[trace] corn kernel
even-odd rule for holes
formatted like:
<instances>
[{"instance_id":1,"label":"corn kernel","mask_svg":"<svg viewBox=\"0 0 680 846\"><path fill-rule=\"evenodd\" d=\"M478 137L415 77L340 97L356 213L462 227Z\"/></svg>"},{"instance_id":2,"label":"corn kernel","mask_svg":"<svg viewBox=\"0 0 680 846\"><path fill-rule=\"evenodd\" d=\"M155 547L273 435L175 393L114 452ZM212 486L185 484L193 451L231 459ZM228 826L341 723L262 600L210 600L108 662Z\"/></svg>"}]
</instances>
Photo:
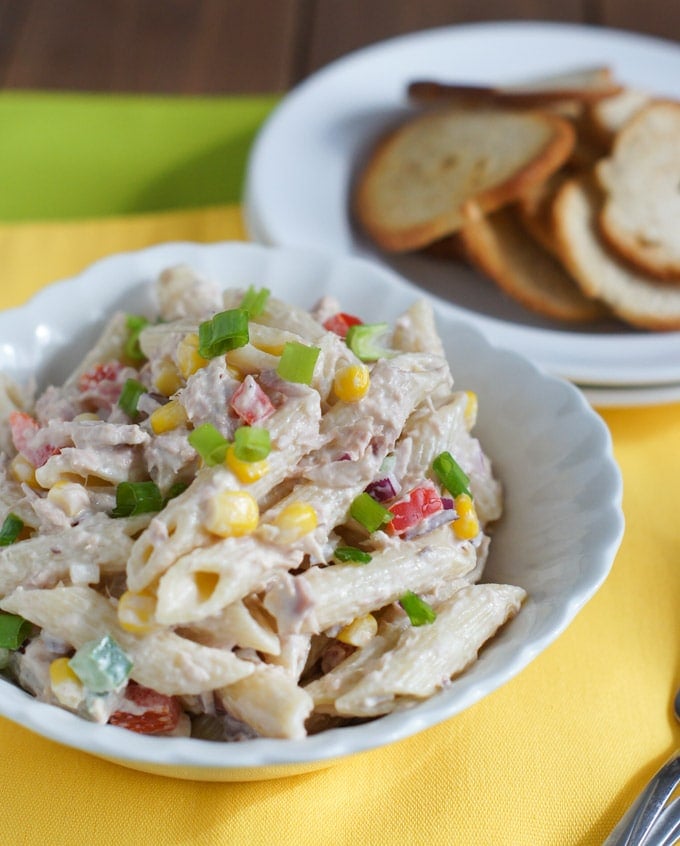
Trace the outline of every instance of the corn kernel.
<instances>
[{"instance_id":1,"label":"corn kernel","mask_svg":"<svg viewBox=\"0 0 680 846\"><path fill-rule=\"evenodd\" d=\"M119 600L117 612L120 626L126 631L136 634L148 634L158 628L155 618L156 598L150 591L142 591L138 593L128 590L122 594Z\"/></svg>"},{"instance_id":2,"label":"corn kernel","mask_svg":"<svg viewBox=\"0 0 680 846\"><path fill-rule=\"evenodd\" d=\"M96 413L92 412L83 412L78 414L73 418L74 422L91 421L99 421L102 419Z\"/></svg>"},{"instance_id":3,"label":"corn kernel","mask_svg":"<svg viewBox=\"0 0 680 846\"><path fill-rule=\"evenodd\" d=\"M165 360L161 365L159 370L155 378L155 385L158 391L165 396L171 396L182 386L183 382L180 373L173 363Z\"/></svg>"},{"instance_id":4,"label":"corn kernel","mask_svg":"<svg viewBox=\"0 0 680 846\"><path fill-rule=\"evenodd\" d=\"M339 370L335 377L333 384L333 389L337 398L345 402L355 402L364 397L370 387L370 376L368 368L363 365L350 365Z\"/></svg>"},{"instance_id":5,"label":"corn kernel","mask_svg":"<svg viewBox=\"0 0 680 846\"><path fill-rule=\"evenodd\" d=\"M171 400L153 411L149 419L150 424L152 429L155 434L160 434L180 427L186 424L187 420L187 416L183 407L178 400Z\"/></svg>"},{"instance_id":6,"label":"corn kernel","mask_svg":"<svg viewBox=\"0 0 680 846\"><path fill-rule=\"evenodd\" d=\"M358 647L364 646L376 635L378 628L378 624L376 619L372 614L368 613L358 617L340 631L337 636L338 640L346 644Z\"/></svg>"},{"instance_id":7,"label":"corn kernel","mask_svg":"<svg viewBox=\"0 0 680 846\"><path fill-rule=\"evenodd\" d=\"M31 462L19 453L10 461L10 471L14 477L18 482L27 484L33 487L39 486L35 474L35 468Z\"/></svg>"},{"instance_id":8,"label":"corn kernel","mask_svg":"<svg viewBox=\"0 0 680 846\"><path fill-rule=\"evenodd\" d=\"M478 398L475 392L467 390L469 391L465 391L466 399L466 405L464 411L464 420L468 431L470 431L474 426L476 422L478 410Z\"/></svg>"},{"instance_id":9,"label":"corn kernel","mask_svg":"<svg viewBox=\"0 0 680 846\"><path fill-rule=\"evenodd\" d=\"M211 532L222 537L237 537L249 534L257 527L259 519L259 510L257 502L249 492L228 490L220 493L210 501L204 523L206 529Z\"/></svg>"},{"instance_id":10,"label":"corn kernel","mask_svg":"<svg viewBox=\"0 0 680 846\"><path fill-rule=\"evenodd\" d=\"M69 665L69 659L61 656L50 663L49 670L50 686L55 697L60 704L68 708L76 709L84 698L85 694L83 684Z\"/></svg>"},{"instance_id":11,"label":"corn kernel","mask_svg":"<svg viewBox=\"0 0 680 846\"><path fill-rule=\"evenodd\" d=\"M275 524L280 531L279 536L280 541L284 543L292 543L315 529L317 525L317 516L313 507L307 503L299 501L291 503L283 508L275 518Z\"/></svg>"},{"instance_id":12,"label":"corn kernel","mask_svg":"<svg viewBox=\"0 0 680 846\"><path fill-rule=\"evenodd\" d=\"M239 459L235 454L234 445L230 445L227 450L226 455L226 465L243 484L249 484L263 477L269 470L269 464L266 459L250 462Z\"/></svg>"},{"instance_id":13,"label":"corn kernel","mask_svg":"<svg viewBox=\"0 0 680 846\"><path fill-rule=\"evenodd\" d=\"M193 374L208 364L208 360L201 356L198 351L199 343L199 336L195 333L190 333L183 338L178 345L176 354L179 371L186 380Z\"/></svg>"},{"instance_id":14,"label":"corn kernel","mask_svg":"<svg viewBox=\"0 0 680 846\"><path fill-rule=\"evenodd\" d=\"M468 494L462 493L455 497L454 504L458 517L453 521L452 526L454 532L457 538L461 540L469 540L477 536L480 530L479 522L473 502L471 498Z\"/></svg>"}]
</instances>

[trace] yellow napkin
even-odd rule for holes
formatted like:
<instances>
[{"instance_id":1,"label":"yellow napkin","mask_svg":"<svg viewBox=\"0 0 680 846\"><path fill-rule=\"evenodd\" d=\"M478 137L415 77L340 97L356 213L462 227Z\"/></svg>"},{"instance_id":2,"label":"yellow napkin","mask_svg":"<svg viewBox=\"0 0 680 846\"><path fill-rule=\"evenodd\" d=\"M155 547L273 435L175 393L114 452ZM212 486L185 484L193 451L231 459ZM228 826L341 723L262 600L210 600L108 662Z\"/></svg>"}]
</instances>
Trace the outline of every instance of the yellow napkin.
<instances>
[{"instance_id":1,"label":"yellow napkin","mask_svg":"<svg viewBox=\"0 0 680 846\"><path fill-rule=\"evenodd\" d=\"M1 842L44 846L125 845L300 844L381 846L397 843L479 846L552 846L600 844L633 798L680 740L671 712L671 693L679 682L680 547L676 504L680 501L680 404L663 407L603 411L625 480L626 536L609 579L565 633L514 680L459 716L389 748L362 754L319 772L276 781L238 784L195 783L142 774L59 746L0 719L0 752L4 775L0 814ZM165 240L206 241L245 237L238 210L230 206L185 212L67 223L0 226L0 255L3 261L0 308L20 303L46 282L73 273L100 256Z\"/></svg>"}]
</instances>

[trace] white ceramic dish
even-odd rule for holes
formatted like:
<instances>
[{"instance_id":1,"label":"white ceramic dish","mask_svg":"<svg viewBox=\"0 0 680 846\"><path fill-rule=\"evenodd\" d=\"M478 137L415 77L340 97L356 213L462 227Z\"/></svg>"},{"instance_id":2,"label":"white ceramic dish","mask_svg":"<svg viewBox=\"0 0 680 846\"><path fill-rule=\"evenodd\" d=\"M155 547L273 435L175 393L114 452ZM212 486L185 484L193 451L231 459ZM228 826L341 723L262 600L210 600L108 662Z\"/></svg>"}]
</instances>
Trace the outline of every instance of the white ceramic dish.
<instances>
[{"instance_id":1,"label":"white ceramic dish","mask_svg":"<svg viewBox=\"0 0 680 846\"><path fill-rule=\"evenodd\" d=\"M504 296L495 285L473 272L448 263L416 255L391 257L381 254L353 228L347 211L350 188L357 165L384 128L406 113L406 83L417 78L456 79L464 82L501 83L596 64L609 64L624 83L680 99L680 47L676 44L617 31L573 25L540 23L492 23L459 26L420 32L380 43L339 59L305 81L282 101L261 131L251 153L244 199L246 219L251 237L268 244L305 247L371 256L447 302L452 314L471 322L493 341L524 354L554 373L590 386L635 386L680 384L680 333L644 333L613 321L596 325L570 327L535 316ZM665 401L662 394L649 394L650 401Z\"/></svg>"},{"instance_id":2,"label":"white ceramic dish","mask_svg":"<svg viewBox=\"0 0 680 846\"><path fill-rule=\"evenodd\" d=\"M624 408L663 405L680 402L680 384L670 384L668 385L627 386L618 387L578 385L581 391L594 408Z\"/></svg>"},{"instance_id":3,"label":"white ceramic dish","mask_svg":"<svg viewBox=\"0 0 680 846\"><path fill-rule=\"evenodd\" d=\"M523 586L530 596L523 610L482 653L479 661L444 692L412 709L368 724L333 730L299 741L262 739L231 745L187 739L166 739L136 735L115 727L95 725L59 709L39 703L6 681L0 681L0 714L49 739L143 771L184 778L221 781L273 778L328 766L333 760L399 740L459 713L516 675L560 634L606 578L622 536L621 479L612 455L608 431L577 389L566 382L544 374L521 356L493 348L476 329L457 322L449 313L440 316L440 327L459 387L476 389L481 410L476 430L506 488L507 512L495 531L486 578ZM386 270L363 260L237 243L211 245L168 244L103 260L73 279L46 288L22 308L0 313L0 368L22 379L35 372L41 382L63 379L114 307L140 312L149 305L149 284L163 267L184 262L226 286L263 285L292 302L310 306L323 291L338 294L347 308L369 320L394 318L414 301L414 289Z\"/></svg>"}]
</instances>

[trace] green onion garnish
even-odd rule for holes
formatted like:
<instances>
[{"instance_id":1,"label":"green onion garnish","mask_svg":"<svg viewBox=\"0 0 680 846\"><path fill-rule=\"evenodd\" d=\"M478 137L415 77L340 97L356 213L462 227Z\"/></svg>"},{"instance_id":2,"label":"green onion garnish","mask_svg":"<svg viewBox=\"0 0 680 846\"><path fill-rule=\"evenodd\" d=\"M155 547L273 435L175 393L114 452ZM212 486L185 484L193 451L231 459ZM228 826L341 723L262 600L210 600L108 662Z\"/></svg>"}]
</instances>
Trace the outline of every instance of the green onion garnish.
<instances>
[{"instance_id":1,"label":"green onion garnish","mask_svg":"<svg viewBox=\"0 0 680 846\"><path fill-rule=\"evenodd\" d=\"M248 462L255 462L265 459L269 454L271 450L271 443L270 434L268 430L264 428L252 426L242 426L234 431L234 455L240 460Z\"/></svg>"},{"instance_id":2,"label":"green onion garnish","mask_svg":"<svg viewBox=\"0 0 680 846\"><path fill-rule=\"evenodd\" d=\"M15 513L10 512L6 516L0 529L0 546L5 546L10 545L16 542L24 526L23 522Z\"/></svg>"},{"instance_id":3,"label":"green onion garnish","mask_svg":"<svg viewBox=\"0 0 680 846\"><path fill-rule=\"evenodd\" d=\"M164 502L165 505L166 503L178 496L186 490L188 486L188 484L184 482L175 482L168 490Z\"/></svg>"},{"instance_id":4,"label":"green onion garnish","mask_svg":"<svg viewBox=\"0 0 680 846\"><path fill-rule=\"evenodd\" d=\"M249 340L248 320L249 316L248 311L242 308L235 308L215 314L210 320L203 322L199 325L199 354L204 358L209 359L246 345Z\"/></svg>"},{"instance_id":5,"label":"green onion garnish","mask_svg":"<svg viewBox=\"0 0 680 846\"><path fill-rule=\"evenodd\" d=\"M394 352L383 346L380 341L387 335L389 328L388 323L375 323L371 324L357 324L349 327L346 337L346 344L362 362L376 361L381 358L394 356Z\"/></svg>"},{"instance_id":6,"label":"green onion garnish","mask_svg":"<svg viewBox=\"0 0 680 846\"><path fill-rule=\"evenodd\" d=\"M240 308L246 310L251 318L257 317L263 312L270 295L270 291L266 288L256 289L251 285L246 292L240 304Z\"/></svg>"},{"instance_id":7,"label":"green onion garnish","mask_svg":"<svg viewBox=\"0 0 680 846\"><path fill-rule=\"evenodd\" d=\"M121 687L128 679L134 663L110 635L105 635L99 640L88 642L78 649L69 661L69 665L87 689L95 693L106 693Z\"/></svg>"},{"instance_id":8,"label":"green onion garnish","mask_svg":"<svg viewBox=\"0 0 680 846\"><path fill-rule=\"evenodd\" d=\"M372 556L368 553L356 547L348 546L337 546L333 554L333 557L342 562L349 562L363 564L367 564L372 560Z\"/></svg>"},{"instance_id":9,"label":"green onion garnish","mask_svg":"<svg viewBox=\"0 0 680 846\"><path fill-rule=\"evenodd\" d=\"M143 393L147 393L147 388L140 382L129 377L124 384L118 402L119 407L133 420L137 415L138 411L138 402Z\"/></svg>"},{"instance_id":10,"label":"green onion garnish","mask_svg":"<svg viewBox=\"0 0 680 846\"><path fill-rule=\"evenodd\" d=\"M159 511L163 508L163 498L157 485L151 481L145 482L121 482L116 489L116 506L111 513L112 517L117 518Z\"/></svg>"},{"instance_id":11,"label":"green onion garnish","mask_svg":"<svg viewBox=\"0 0 680 846\"><path fill-rule=\"evenodd\" d=\"M130 314L126 316L126 325L129 331L128 336L124 344L124 353L127 358L132 361L144 361L146 357L141 349L139 338L141 332L149 323L148 319L142 316Z\"/></svg>"},{"instance_id":12,"label":"green onion garnish","mask_svg":"<svg viewBox=\"0 0 680 846\"><path fill-rule=\"evenodd\" d=\"M320 352L319 347L309 346L296 341L286 342L276 371L280 377L287 381L309 385L312 381L314 369Z\"/></svg>"},{"instance_id":13,"label":"green onion garnish","mask_svg":"<svg viewBox=\"0 0 680 846\"><path fill-rule=\"evenodd\" d=\"M350 506L350 515L362 525L370 533L379 529L383 524L388 522L392 519L393 515L390 511L375 500L367 492L363 492L355 498Z\"/></svg>"},{"instance_id":14,"label":"green onion garnish","mask_svg":"<svg viewBox=\"0 0 680 846\"><path fill-rule=\"evenodd\" d=\"M408 616L410 621L413 626L419 626L433 623L436 618L436 613L432 607L420 597L411 591L407 591L398 601Z\"/></svg>"},{"instance_id":15,"label":"green onion garnish","mask_svg":"<svg viewBox=\"0 0 680 846\"><path fill-rule=\"evenodd\" d=\"M213 466L224 462L229 443L214 425L206 423L199 426L188 434L188 440L191 445L198 453L206 465Z\"/></svg>"},{"instance_id":16,"label":"green onion garnish","mask_svg":"<svg viewBox=\"0 0 680 846\"><path fill-rule=\"evenodd\" d=\"M32 628L32 624L21 616L7 613L0 613L0 648L12 650L18 649L30 634Z\"/></svg>"},{"instance_id":17,"label":"green onion garnish","mask_svg":"<svg viewBox=\"0 0 680 846\"><path fill-rule=\"evenodd\" d=\"M455 460L450 453L445 451L441 453L434 459L432 467L441 484L455 497L462 493L472 496L469 487L470 479Z\"/></svg>"}]
</instances>

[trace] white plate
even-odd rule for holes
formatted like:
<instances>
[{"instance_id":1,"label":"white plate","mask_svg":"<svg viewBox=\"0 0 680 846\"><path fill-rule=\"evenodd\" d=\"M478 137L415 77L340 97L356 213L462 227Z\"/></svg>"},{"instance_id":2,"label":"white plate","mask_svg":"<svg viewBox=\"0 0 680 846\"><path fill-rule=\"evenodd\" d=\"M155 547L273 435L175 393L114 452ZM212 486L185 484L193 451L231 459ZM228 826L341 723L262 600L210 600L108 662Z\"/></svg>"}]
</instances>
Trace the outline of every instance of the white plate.
<instances>
[{"instance_id":1,"label":"white plate","mask_svg":"<svg viewBox=\"0 0 680 846\"><path fill-rule=\"evenodd\" d=\"M404 738L460 712L515 676L562 632L606 578L622 537L621 478L612 454L608 430L574 385L543 373L521 356L493 348L476 329L458 322L447 312L439 321L458 387L475 389L479 398L479 420L475 431L491 457L505 488L508 510L495 529L486 579L524 586L530 596L520 614L482 652L478 662L440 694L414 708L367 724L337 729L299 741L263 739L232 744L141 736L116 727L91 724L63 710L39 703L6 681L0 681L0 714L52 740L140 770L184 778L226 781L277 777L328 766L333 760ZM92 341L105 319L115 307L137 312L149 308L149 284L165 266L185 262L225 286L268 286L276 296L308 307L325 291L339 296L347 308L369 320L392 320L414 301L414 290L386 270L364 260L236 243L212 245L168 244L100 261L76 278L47 288L22 308L0 313L0 368L22 379L35 372L42 383L62 380Z\"/></svg>"},{"instance_id":2,"label":"white plate","mask_svg":"<svg viewBox=\"0 0 680 846\"><path fill-rule=\"evenodd\" d=\"M670 384L668 385L628 386L616 387L579 385L580 389L591 404L596 408L623 408L630 407L664 405L674 403L680 403L680 384Z\"/></svg>"},{"instance_id":3,"label":"white plate","mask_svg":"<svg viewBox=\"0 0 680 846\"><path fill-rule=\"evenodd\" d=\"M637 331L616 322L570 328L534 315L504 296L493 283L457 266L415 255L388 258L376 250L352 228L348 214L348 193L356 164L385 126L396 120L406 109L405 88L410 80L429 77L484 83L500 83L595 64L609 64L622 82L680 99L680 49L676 44L616 31L572 25L539 23L494 23L469 25L425 31L387 41L346 56L309 78L283 100L260 132L250 158L244 200L247 226L252 237L268 244L308 247L371 256L449 303L450 312L473 323L490 339L524 354L551 371L582 384L617 386L680 383L680 333L658 334Z\"/></svg>"}]
</instances>

